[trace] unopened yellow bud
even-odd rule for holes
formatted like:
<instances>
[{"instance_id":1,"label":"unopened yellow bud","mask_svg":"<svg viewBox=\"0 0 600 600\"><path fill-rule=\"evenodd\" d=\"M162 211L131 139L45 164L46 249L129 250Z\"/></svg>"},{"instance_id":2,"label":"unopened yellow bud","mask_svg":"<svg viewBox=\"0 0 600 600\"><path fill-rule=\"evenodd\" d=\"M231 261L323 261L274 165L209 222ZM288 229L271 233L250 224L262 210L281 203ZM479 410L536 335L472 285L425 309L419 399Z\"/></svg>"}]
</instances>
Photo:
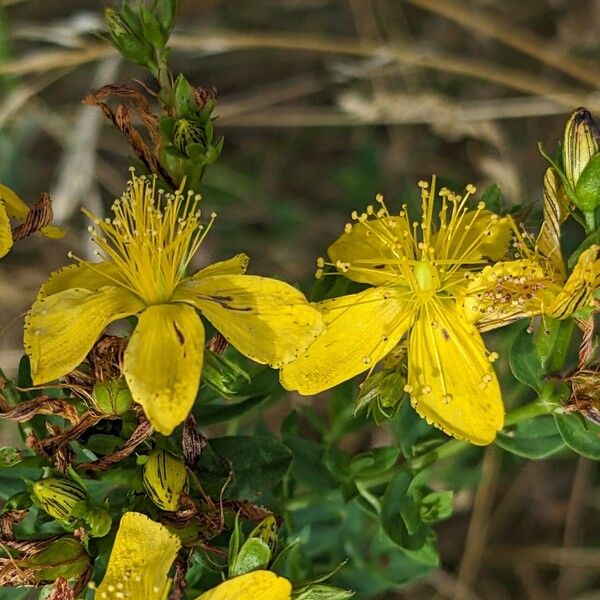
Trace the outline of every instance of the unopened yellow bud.
<instances>
[{"instance_id":1,"label":"unopened yellow bud","mask_svg":"<svg viewBox=\"0 0 600 600\"><path fill-rule=\"evenodd\" d=\"M176 511L179 507L180 497L187 481L187 472L183 461L164 450L156 450L151 453L145 466L143 479L146 490L155 504L160 508L167 511Z\"/></svg>"}]
</instances>

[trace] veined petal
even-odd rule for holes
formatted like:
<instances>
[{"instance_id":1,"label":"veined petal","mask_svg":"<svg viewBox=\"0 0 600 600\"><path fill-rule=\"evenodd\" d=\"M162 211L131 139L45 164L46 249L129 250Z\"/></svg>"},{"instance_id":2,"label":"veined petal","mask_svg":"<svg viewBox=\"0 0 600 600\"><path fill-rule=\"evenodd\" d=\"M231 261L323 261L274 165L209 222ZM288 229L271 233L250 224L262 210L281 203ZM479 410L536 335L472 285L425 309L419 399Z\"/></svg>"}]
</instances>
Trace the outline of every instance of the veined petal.
<instances>
[{"instance_id":1,"label":"veined petal","mask_svg":"<svg viewBox=\"0 0 600 600\"><path fill-rule=\"evenodd\" d=\"M195 600L291 600L292 584L286 579L278 576L274 572L263 570L258 570L247 573L224 582L200 596Z\"/></svg>"},{"instance_id":2,"label":"veined petal","mask_svg":"<svg viewBox=\"0 0 600 600\"><path fill-rule=\"evenodd\" d=\"M181 545L179 538L168 531L166 527L142 514L134 512L128 512L123 515L111 553L106 573L95 594L96 600L118 600L124 598L144 600L166 600L171 583L167 575Z\"/></svg>"},{"instance_id":3,"label":"veined petal","mask_svg":"<svg viewBox=\"0 0 600 600\"><path fill-rule=\"evenodd\" d=\"M173 301L189 303L198 308L225 338L242 353L256 361L278 367L292 360L308 346L323 329L321 313L307 302L303 294L295 288L281 281L252 275L218 275L203 278L198 281L188 281L178 287L174 296Z\"/></svg>"},{"instance_id":4,"label":"veined petal","mask_svg":"<svg viewBox=\"0 0 600 600\"><path fill-rule=\"evenodd\" d=\"M398 253L393 250L396 240L396 236L401 235L402 227L406 228L406 220L398 216L387 216L381 218L355 223L348 227L349 231L341 235L328 249L328 255L334 263L338 261L350 264L350 268L344 272L344 276L354 281L376 285L385 285L397 278L400 272L393 262L399 259Z\"/></svg>"},{"instance_id":5,"label":"veined petal","mask_svg":"<svg viewBox=\"0 0 600 600\"><path fill-rule=\"evenodd\" d=\"M434 241L437 256L444 256L465 263L480 261L485 258L493 260L500 260L506 255L512 232L512 225L510 217L499 217L490 211L483 209L475 211L466 211L448 224L447 228L442 229L435 234Z\"/></svg>"},{"instance_id":6,"label":"veined petal","mask_svg":"<svg viewBox=\"0 0 600 600\"><path fill-rule=\"evenodd\" d=\"M560 289L560 285L554 279L552 274L539 263L531 259L523 259L514 261L500 262L485 268L470 281L463 301L464 315L469 322L475 323L480 331L486 331L504 326L518 319L541 314L548 303Z\"/></svg>"},{"instance_id":7,"label":"veined petal","mask_svg":"<svg viewBox=\"0 0 600 600\"><path fill-rule=\"evenodd\" d=\"M565 221L569 214L567 209L568 203L560 178L554 169L551 167L546 170L543 183L544 193L543 222L536 243L538 251L549 260L552 266L563 280L566 275L560 244L560 226Z\"/></svg>"},{"instance_id":8,"label":"veined petal","mask_svg":"<svg viewBox=\"0 0 600 600\"><path fill-rule=\"evenodd\" d=\"M0 203L4 204L6 212L10 218L15 218L21 220L25 219L29 211L29 207L25 203L16 193L6 186L0 183Z\"/></svg>"},{"instance_id":9,"label":"veined petal","mask_svg":"<svg viewBox=\"0 0 600 600\"><path fill-rule=\"evenodd\" d=\"M245 253L240 253L229 259L208 265L197 272L189 279L194 280L198 280L208 276L244 274L245 273L249 263L249 258Z\"/></svg>"},{"instance_id":10,"label":"veined petal","mask_svg":"<svg viewBox=\"0 0 600 600\"><path fill-rule=\"evenodd\" d=\"M395 347L409 327L413 318L412 307L405 296L392 288L371 288L356 294L325 301L318 305L324 316L326 329L308 349L295 360L281 369L280 376L282 385L288 390L296 390L305 395L314 394L330 388L371 368Z\"/></svg>"},{"instance_id":11,"label":"veined petal","mask_svg":"<svg viewBox=\"0 0 600 600\"><path fill-rule=\"evenodd\" d=\"M13 244L12 231L10 221L4 205L0 200L0 258L6 255L9 251Z\"/></svg>"},{"instance_id":12,"label":"veined petal","mask_svg":"<svg viewBox=\"0 0 600 600\"><path fill-rule=\"evenodd\" d=\"M120 287L106 286L94 292L85 289L75 288L63 291L46 298L40 298L34 303L25 320L24 342L25 350L30 357L33 381L36 385L50 381L66 374L82 362L93 345L103 331L111 322L139 312L143 307L142 303L132 294Z\"/></svg>"},{"instance_id":13,"label":"veined petal","mask_svg":"<svg viewBox=\"0 0 600 600\"><path fill-rule=\"evenodd\" d=\"M577 310L586 306L593 305L594 292L600 287L600 246L592 245L581 254L575 267L562 289L544 312L555 319L563 319L571 315Z\"/></svg>"},{"instance_id":14,"label":"veined petal","mask_svg":"<svg viewBox=\"0 0 600 600\"><path fill-rule=\"evenodd\" d=\"M456 308L452 300L442 301L434 299L424 306L411 331L409 343L408 383L410 387L411 402L419 414L428 421L454 437L465 439L474 444L483 445L491 443L503 425L504 413L499 384L486 352L482 339L474 326L468 323Z\"/></svg>"},{"instance_id":15,"label":"veined petal","mask_svg":"<svg viewBox=\"0 0 600 600\"><path fill-rule=\"evenodd\" d=\"M38 293L38 299L47 297L66 290L74 288L78 288L90 291L95 291L102 287L106 286L115 285L115 277L119 271L113 262L101 262L97 263L81 262L60 269L52 273L49 278L41 287Z\"/></svg>"},{"instance_id":16,"label":"veined petal","mask_svg":"<svg viewBox=\"0 0 600 600\"><path fill-rule=\"evenodd\" d=\"M134 400L141 404L147 417L155 429L165 435L169 435L177 425L185 419L193 404L198 390L202 365L204 341L204 330L200 318L192 307L181 304L162 304L148 307L143 311L125 352L124 363L124 374Z\"/></svg>"}]
</instances>

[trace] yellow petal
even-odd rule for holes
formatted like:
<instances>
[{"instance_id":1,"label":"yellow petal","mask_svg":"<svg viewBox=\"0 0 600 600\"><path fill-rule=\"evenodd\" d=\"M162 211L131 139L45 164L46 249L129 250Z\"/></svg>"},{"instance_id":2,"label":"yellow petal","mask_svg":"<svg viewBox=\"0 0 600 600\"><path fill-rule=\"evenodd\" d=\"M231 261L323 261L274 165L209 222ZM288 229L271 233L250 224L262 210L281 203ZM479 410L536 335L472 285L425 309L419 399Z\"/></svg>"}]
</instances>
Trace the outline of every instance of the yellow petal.
<instances>
[{"instance_id":1,"label":"yellow petal","mask_svg":"<svg viewBox=\"0 0 600 600\"><path fill-rule=\"evenodd\" d=\"M545 312L550 316L557 319L567 318L577 310L587 306L593 306L594 293L600 286L600 246L592 245L581 254L576 265L564 286Z\"/></svg>"},{"instance_id":2,"label":"yellow petal","mask_svg":"<svg viewBox=\"0 0 600 600\"><path fill-rule=\"evenodd\" d=\"M230 259L211 264L195 273L191 279L197 280L205 277L217 275L225 275L244 274L248 266L249 258L246 254L240 253Z\"/></svg>"},{"instance_id":3,"label":"yellow petal","mask_svg":"<svg viewBox=\"0 0 600 600\"><path fill-rule=\"evenodd\" d=\"M308 349L299 358L282 368L280 375L282 385L288 390L296 390L305 395L314 394L330 388L371 368L394 348L410 326L413 316L411 307L404 296L394 289L380 287L369 289L359 293L326 301L319 304L324 316L326 329Z\"/></svg>"},{"instance_id":4,"label":"yellow petal","mask_svg":"<svg viewBox=\"0 0 600 600\"><path fill-rule=\"evenodd\" d=\"M73 288L79 288L91 291L95 291L102 287L115 284L114 277L118 274L118 270L114 263L110 262L90 263L86 262L81 262L63 268L52 273L49 279L43 284L38 293L38 299L46 297Z\"/></svg>"},{"instance_id":5,"label":"yellow petal","mask_svg":"<svg viewBox=\"0 0 600 600\"><path fill-rule=\"evenodd\" d=\"M292 586L288 580L270 571L260 570L247 573L224 582L216 587L200 596L195 600L290 600L291 596Z\"/></svg>"},{"instance_id":6,"label":"yellow petal","mask_svg":"<svg viewBox=\"0 0 600 600\"><path fill-rule=\"evenodd\" d=\"M421 416L450 435L467 440L474 444L483 445L491 443L503 425L504 412L499 385L482 340L475 327L467 322L457 309L453 300L442 301L434 299L421 308L421 313L411 331L409 342L408 382L411 395L411 402Z\"/></svg>"},{"instance_id":7,"label":"yellow petal","mask_svg":"<svg viewBox=\"0 0 600 600\"><path fill-rule=\"evenodd\" d=\"M12 232L9 218L4 205L1 201L0 204L0 258L6 255L9 251L13 244Z\"/></svg>"},{"instance_id":8,"label":"yellow petal","mask_svg":"<svg viewBox=\"0 0 600 600\"><path fill-rule=\"evenodd\" d=\"M33 381L36 385L53 380L66 374L80 364L103 331L111 322L138 312L144 307L137 298L122 288L108 286L93 292L79 288L69 289L45 298L38 299L33 305L26 318L24 336L24 344L26 352L30 356Z\"/></svg>"},{"instance_id":9,"label":"yellow petal","mask_svg":"<svg viewBox=\"0 0 600 600\"><path fill-rule=\"evenodd\" d=\"M174 428L186 418L192 406L198 391L203 356L204 338L204 330L200 318L192 307L181 304L164 304L147 307L142 313L126 350L124 360L124 374L135 401L141 404L147 417L155 429L165 435L170 435Z\"/></svg>"},{"instance_id":10,"label":"yellow petal","mask_svg":"<svg viewBox=\"0 0 600 600\"><path fill-rule=\"evenodd\" d=\"M173 299L180 302L187 302L196 306L225 338L242 353L256 361L277 367L292 360L314 340L323 328L321 314L307 302L303 294L295 288L279 280L249 275L217 275L194 281L189 280L178 287Z\"/></svg>"},{"instance_id":11,"label":"yellow petal","mask_svg":"<svg viewBox=\"0 0 600 600\"><path fill-rule=\"evenodd\" d=\"M441 229L434 237L434 246L436 250L436 255L441 255L456 259L466 263L479 261L485 258L495 260L500 260L506 255L512 232L512 224L509 217L498 217L490 211L484 209L475 211L467 211L462 215L446 229Z\"/></svg>"},{"instance_id":12,"label":"yellow petal","mask_svg":"<svg viewBox=\"0 0 600 600\"><path fill-rule=\"evenodd\" d=\"M126 597L135 600L166 600L170 586L168 573L181 545L179 538L169 532L167 528L142 514L134 512L127 512L122 517L104 578L95 593L96 600L118 600Z\"/></svg>"},{"instance_id":13,"label":"yellow petal","mask_svg":"<svg viewBox=\"0 0 600 600\"><path fill-rule=\"evenodd\" d=\"M469 322L476 323L479 331L487 331L507 325L518 319L541 314L549 298L553 298L560 288L560 284L555 281L552 274L535 260L522 259L513 261L499 262L492 266L486 267L469 282L464 300L464 316Z\"/></svg>"},{"instance_id":14,"label":"yellow petal","mask_svg":"<svg viewBox=\"0 0 600 600\"><path fill-rule=\"evenodd\" d=\"M5 185L0 184L0 203L4 204L6 212L10 218L16 218L20 220L24 220L29 211L29 208L17 194Z\"/></svg>"},{"instance_id":15,"label":"yellow petal","mask_svg":"<svg viewBox=\"0 0 600 600\"><path fill-rule=\"evenodd\" d=\"M386 285L396 278L399 272L392 263L398 260L398 254L391 249L396 244L394 231L400 230L405 224L405 219L393 216L376 219L354 223L349 231L341 235L328 249L329 256L334 263L338 261L345 263L350 263L350 268L344 272L344 276L354 281L376 285Z\"/></svg>"},{"instance_id":16,"label":"yellow petal","mask_svg":"<svg viewBox=\"0 0 600 600\"><path fill-rule=\"evenodd\" d=\"M40 229L40 232L46 237L52 239L59 239L65 236L65 230L60 227L52 225L48 225Z\"/></svg>"}]
</instances>

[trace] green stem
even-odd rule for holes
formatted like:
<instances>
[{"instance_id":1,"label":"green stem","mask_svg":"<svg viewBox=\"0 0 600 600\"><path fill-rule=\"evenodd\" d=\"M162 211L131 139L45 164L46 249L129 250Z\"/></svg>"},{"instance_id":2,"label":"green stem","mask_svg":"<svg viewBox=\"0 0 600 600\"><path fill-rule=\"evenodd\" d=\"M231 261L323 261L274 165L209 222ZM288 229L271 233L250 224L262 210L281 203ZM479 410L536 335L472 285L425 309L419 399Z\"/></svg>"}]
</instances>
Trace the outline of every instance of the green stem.
<instances>
[{"instance_id":1,"label":"green stem","mask_svg":"<svg viewBox=\"0 0 600 600\"><path fill-rule=\"evenodd\" d=\"M549 413L557 406L551 395L553 387L552 382L545 382L539 398L530 403L515 409L507 414L505 418L505 426L510 426L537 416ZM463 440L452 439L420 456L408 461L411 469L416 470L422 469L433 463L455 456L472 447L469 443ZM396 465L391 469L377 476L360 479L361 486L370 488L387 483L405 467L406 463Z\"/></svg>"},{"instance_id":2,"label":"green stem","mask_svg":"<svg viewBox=\"0 0 600 600\"><path fill-rule=\"evenodd\" d=\"M585 224L585 228L588 235L596 231L596 225L595 210L590 211L584 211Z\"/></svg>"}]
</instances>

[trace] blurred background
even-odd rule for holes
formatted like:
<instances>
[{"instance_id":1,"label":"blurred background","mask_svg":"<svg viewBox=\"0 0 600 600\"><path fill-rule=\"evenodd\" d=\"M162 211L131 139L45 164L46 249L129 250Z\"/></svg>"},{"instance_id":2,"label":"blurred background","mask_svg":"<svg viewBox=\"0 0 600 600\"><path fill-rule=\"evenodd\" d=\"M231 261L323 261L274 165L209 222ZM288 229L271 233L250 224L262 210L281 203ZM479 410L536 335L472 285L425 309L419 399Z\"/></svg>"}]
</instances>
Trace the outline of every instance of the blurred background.
<instances>
[{"instance_id":1,"label":"blurred background","mask_svg":"<svg viewBox=\"0 0 600 600\"><path fill-rule=\"evenodd\" d=\"M553 154L569 113L581 104L600 116L600 2L592 0L469 0L183 0L173 43L172 66L194 85L218 89L216 133L226 137L220 162L208 169L202 192L207 212L215 209L220 215L203 248L201 260L221 259L242 250L251 256L251 271L308 285L317 259L341 231L351 211L365 206L380 191L393 207L417 194L417 182L434 174L459 191L469 182L482 188L497 182L507 204L527 206L533 226L540 209L541 181L545 166L536 142ZM129 153L125 140L96 109L81 105L84 95L106 83L153 85L143 72L121 61L98 34L103 33L102 9L111 3L79 0L0 0L0 180L32 204L44 190L51 192L57 222L69 228L68 236L56 243L37 236L17 245L0 264L0 366L10 374L19 362L22 316L49 272L67 263L69 249L84 257L90 253L81 204L101 214L125 186ZM596 463L570 455L532 462L504 456L492 447L483 458L483 469L464 467L465 490L456 497L455 516L438 528L442 565L423 582L380 599L463 598L600 599L600 490ZM362 449L380 443L385 431L380 428L355 443Z\"/></svg>"}]
</instances>

